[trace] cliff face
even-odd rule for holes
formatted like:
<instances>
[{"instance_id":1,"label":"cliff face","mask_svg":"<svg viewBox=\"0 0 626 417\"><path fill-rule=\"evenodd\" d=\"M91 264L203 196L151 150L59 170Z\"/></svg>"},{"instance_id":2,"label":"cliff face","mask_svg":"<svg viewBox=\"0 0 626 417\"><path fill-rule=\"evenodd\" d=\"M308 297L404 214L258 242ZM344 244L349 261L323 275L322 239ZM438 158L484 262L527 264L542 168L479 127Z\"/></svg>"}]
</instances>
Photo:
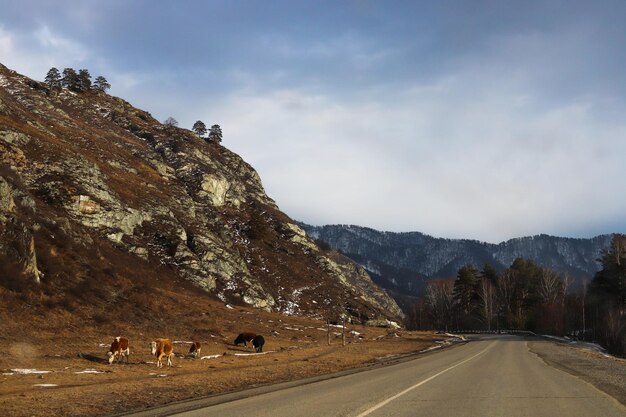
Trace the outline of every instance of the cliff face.
<instances>
[{"instance_id":1,"label":"cliff face","mask_svg":"<svg viewBox=\"0 0 626 417\"><path fill-rule=\"evenodd\" d=\"M599 268L597 261L602 250L610 245L611 235L598 236L591 239L577 239L556 237L544 235L514 239L498 244L493 244L468 240L457 240L436 238L416 232L408 233L380 232L372 229L347 225L333 225L318 227L300 224L312 238L327 242L331 247L341 251L357 261L369 271L378 284L400 295L416 295L426 279L441 277L454 277L460 267L470 264L480 269L488 262L500 270L509 267L514 260L519 257L532 260L541 265L569 275L574 278L591 278Z\"/></svg>"},{"instance_id":2,"label":"cliff face","mask_svg":"<svg viewBox=\"0 0 626 417\"><path fill-rule=\"evenodd\" d=\"M320 250L290 218L284 214L266 194L255 170L238 156L219 144L208 143L188 130L164 126L144 111L134 108L124 100L99 92L74 93L66 90L56 91L0 66L0 263L9 273L3 285L10 287L25 281L59 291L70 290L90 280L120 279L122 272L132 281L132 275L165 268L171 277L183 279L228 303L247 304L264 310L324 317L347 313L358 319L380 317L399 318L402 314L393 300L373 284L366 272L346 257Z\"/></svg>"}]
</instances>

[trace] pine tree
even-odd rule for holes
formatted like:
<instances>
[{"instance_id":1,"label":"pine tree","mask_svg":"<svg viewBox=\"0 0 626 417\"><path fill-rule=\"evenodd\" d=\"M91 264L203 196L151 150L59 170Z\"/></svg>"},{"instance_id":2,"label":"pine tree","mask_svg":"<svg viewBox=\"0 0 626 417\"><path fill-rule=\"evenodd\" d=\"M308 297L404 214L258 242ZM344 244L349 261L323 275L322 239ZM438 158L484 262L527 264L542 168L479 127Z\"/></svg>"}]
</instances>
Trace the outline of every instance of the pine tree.
<instances>
[{"instance_id":1,"label":"pine tree","mask_svg":"<svg viewBox=\"0 0 626 417\"><path fill-rule=\"evenodd\" d=\"M471 312L473 308L472 304L476 295L476 291L479 278L479 272L472 265L467 265L459 269L457 276L457 279L454 283L454 297L463 312L467 314Z\"/></svg>"},{"instance_id":2,"label":"pine tree","mask_svg":"<svg viewBox=\"0 0 626 417\"><path fill-rule=\"evenodd\" d=\"M89 91L91 88L92 83L91 80L91 75L90 75L88 70L86 69L80 69L78 74L79 86L80 91Z\"/></svg>"},{"instance_id":3,"label":"pine tree","mask_svg":"<svg viewBox=\"0 0 626 417\"><path fill-rule=\"evenodd\" d=\"M99 91L106 92L111 86L108 82L106 78L103 76L97 76L92 86L93 89Z\"/></svg>"},{"instance_id":4,"label":"pine tree","mask_svg":"<svg viewBox=\"0 0 626 417\"><path fill-rule=\"evenodd\" d=\"M199 137L203 137L207 132L206 125L201 121L199 120L194 123L192 129Z\"/></svg>"},{"instance_id":5,"label":"pine tree","mask_svg":"<svg viewBox=\"0 0 626 417\"><path fill-rule=\"evenodd\" d=\"M49 88L53 89L57 89L61 88L61 75L59 71L56 67L52 67L48 72L45 78L45 82L48 86Z\"/></svg>"},{"instance_id":6,"label":"pine tree","mask_svg":"<svg viewBox=\"0 0 626 417\"><path fill-rule=\"evenodd\" d=\"M208 138L210 142L221 143L222 139L222 131L219 125L216 124L212 126L211 127Z\"/></svg>"},{"instance_id":7,"label":"pine tree","mask_svg":"<svg viewBox=\"0 0 626 417\"><path fill-rule=\"evenodd\" d=\"M70 90L75 91L80 91L80 81L78 75L74 69L70 68L65 68L63 71L63 75L61 81L62 86Z\"/></svg>"}]
</instances>

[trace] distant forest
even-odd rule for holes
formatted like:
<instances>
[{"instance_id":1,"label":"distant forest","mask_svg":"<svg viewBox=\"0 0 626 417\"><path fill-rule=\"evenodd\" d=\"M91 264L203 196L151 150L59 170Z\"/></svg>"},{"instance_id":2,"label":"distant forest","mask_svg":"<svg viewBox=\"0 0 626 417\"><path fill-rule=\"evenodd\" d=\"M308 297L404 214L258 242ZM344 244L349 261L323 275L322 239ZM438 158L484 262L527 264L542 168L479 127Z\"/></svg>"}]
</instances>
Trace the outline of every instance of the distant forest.
<instances>
[{"instance_id":1,"label":"distant forest","mask_svg":"<svg viewBox=\"0 0 626 417\"><path fill-rule=\"evenodd\" d=\"M406 325L412 329L467 330L480 330L515 329L528 330L543 334L564 335L601 343L609 352L626 357L626 235L616 234L612 239L610 247L602 252L601 259L602 268L589 283L572 287L572 281L569 277L538 265L534 261L517 258L508 269L500 272L487 263L481 271L469 265L459 268L456 279L435 279L428 281L423 294L411 310Z\"/></svg>"}]
</instances>

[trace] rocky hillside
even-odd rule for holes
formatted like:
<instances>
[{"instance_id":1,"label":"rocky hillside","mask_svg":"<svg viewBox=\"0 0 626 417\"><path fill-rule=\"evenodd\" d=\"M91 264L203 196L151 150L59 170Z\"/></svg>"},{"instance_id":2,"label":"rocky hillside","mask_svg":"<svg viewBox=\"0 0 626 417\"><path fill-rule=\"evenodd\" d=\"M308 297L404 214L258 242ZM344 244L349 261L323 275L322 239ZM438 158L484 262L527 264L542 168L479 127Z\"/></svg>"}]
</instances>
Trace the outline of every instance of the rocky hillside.
<instances>
[{"instance_id":1,"label":"rocky hillside","mask_svg":"<svg viewBox=\"0 0 626 417\"><path fill-rule=\"evenodd\" d=\"M446 277L454 277L460 267L469 264L481 268L488 262L500 270L508 267L518 257L530 259L541 265L569 275L574 278L591 278L599 268L598 260L601 250L610 245L611 235L603 235L590 239L563 238L543 235L513 239L497 244L468 240L440 239L417 232L405 233L382 232L367 228L349 225L333 225L318 227L300 224L312 238L321 240L351 257L365 267L380 285L398 294L417 295L424 281L429 278Z\"/></svg>"},{"instance_id":2,"label":"rocky hillside","mask_svg":"<svg viewBox=\"0 0 626 417\"><path fill-rule=\"evenodd\" d=\"M259 177L252 167L220 144L209 143L188 130L164 126L145 111L134 108L124 100L96 91L77 93L66 90L50 90L45 85L18 74L0 65L0 265L0 292L7 296L26 291L37 291L41 302L54 306L80 303L140 303L138 293L171 282L189 283L226 303L244 305L287 314L332 317L345 313L360 321L376 318L400 318L402 314L394 300L374 284L365 270L337 252L321 250L265 193Z\"/></svg>"}]
</instances>

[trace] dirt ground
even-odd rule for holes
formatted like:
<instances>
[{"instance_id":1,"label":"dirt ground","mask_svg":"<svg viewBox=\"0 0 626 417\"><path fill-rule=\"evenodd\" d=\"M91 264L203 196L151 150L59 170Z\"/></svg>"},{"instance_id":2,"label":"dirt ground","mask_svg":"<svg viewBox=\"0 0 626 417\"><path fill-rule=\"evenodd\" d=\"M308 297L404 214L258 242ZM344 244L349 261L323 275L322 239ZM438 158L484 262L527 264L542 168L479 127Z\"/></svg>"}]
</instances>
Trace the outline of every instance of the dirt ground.
<instances>
[{"instance_id":1,"label":"dirt ground","mask_svg":"<svg viewBox=\"0 0 626 417\"><path fill-rule=\"evenodd\" d=\"M157 368L154 357L149 354L149 343L155 337L168 335L146 335L144 329L127 328L122 334L129 338L131 346L130 364L106 363L106 353L115 334L108 335L104 329L84 328L81 334L68 337L66 332L56 334L38 330L36 337L29 328L13 329L13 337L3 337L10 348L0 359L0 408L3 416L101 416L133 411L177 401L236 391L260 385L299 379L361 366L394 356L424 350L447 337L426 333L347 325L346 347L341 344L341 328L333 327L330 347L324 321L259 313L247 308L224 309L225 314L231 314L230 321L236 324L238 316L241 331L261 332L267 340L263 354L254 354L251 347L236 346L232 344L235 337L234 325L223 331L208 330L193 333L201 337L175 337L176 331L169 335L174 341L176 356L173 367ZM202 343L202 353L195 359L187 354L192 338ZM46 373L23 373L29 370L46 371Z\"/></svg>"}]
</instances>

